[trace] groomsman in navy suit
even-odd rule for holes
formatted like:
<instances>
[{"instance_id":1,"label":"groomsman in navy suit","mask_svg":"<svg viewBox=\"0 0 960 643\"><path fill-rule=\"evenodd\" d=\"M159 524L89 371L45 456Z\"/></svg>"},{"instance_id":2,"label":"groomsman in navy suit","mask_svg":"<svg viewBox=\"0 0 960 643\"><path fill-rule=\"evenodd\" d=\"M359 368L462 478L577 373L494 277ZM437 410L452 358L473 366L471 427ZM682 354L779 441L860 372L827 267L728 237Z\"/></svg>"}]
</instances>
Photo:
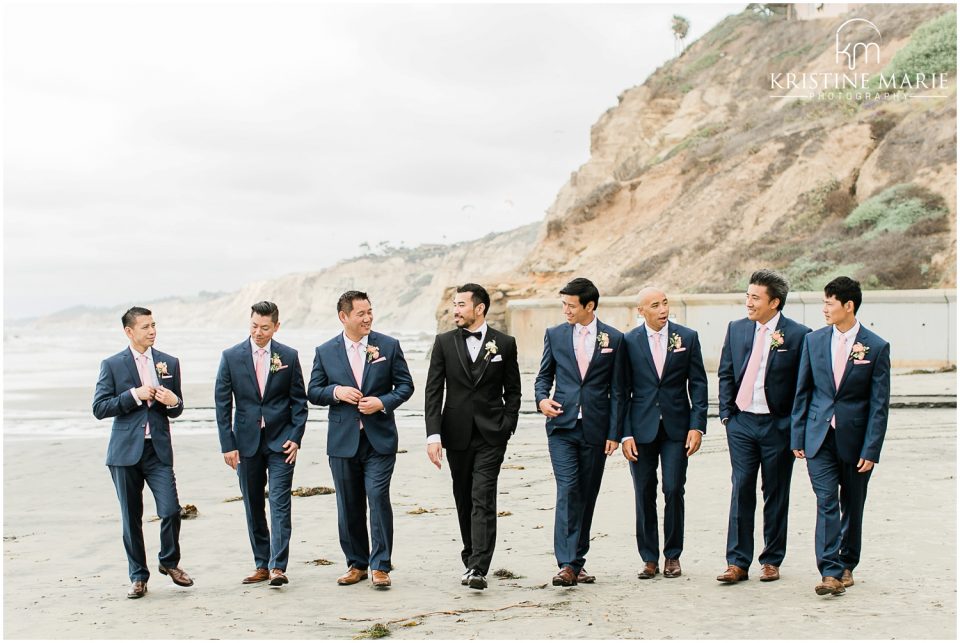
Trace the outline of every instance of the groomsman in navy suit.
<instances>
[{"instance_id":1,"label":"groomsman in navy suit","mask_svg":"<svg viewBox=\"0 0 960 643\"><path fill-rule=\"evenodd\" d=\"M727 541L727 570L716 577L719 582L734 583L747 579L749 567L753 560L757 478L759 473L762 479L764 548L759 557L762 581L777 581L786 549L789 497L794 458L790 448L790 415L792 411L803 339L811 329L782 315L789 288L785 278L772 270L758 270L751 275L746 296L747 318L729 322L723 346L719 368L719 417L726 429L732 472L732 488Z\"/></svg>"},{"instance_id":2,"label":"groomsman in navy suit","mask_svg":"<svg viewBox=\"0 0 960 643\"><path fill-rule=\"evenodd\" d=\"M682 574L679 559L683 549L684 523L684 491L688 458L699 450L706 427L708 400L706 376L697 332L669 320L669 303L664 291L649 287L639 293L638 311L645 323L626 334L624 341L627 360L627 412L622 427L622 452L629 461L635 490L637 548L645 566L637 575L642 579L652 579L659 571L658 563L660 554L657 512L657 467L661 467L665 502L664 515L664 577L675 578Z\"/></svg>"},{"instance_id":3,"label":"groomsman in navy suit","mask_svg":"<svg viewBox=\"0 0 960 643\"><path fill-rule=\"evenodd\" d=\"M337 309L344 331L317 348L307 396L312 403L329 407L327 449L336 491L340 540L349 570L336 581L341 585L351 585L367 578L370 568L374 588L390 587L391 554L393 543L393 517L390 499L390 484L396 460L398 440L394 411L413 395L414 385L399 342L394 338L372 331L373 313L367 293L347 290L338 300ZM370 508L370 539L367 531L366 510L368 501Z\"/></svg>"},{"instance_id":4,"label":"groomsman in navy suit","mask_svg":"<svg viewBox=\"0 0 960 643\"><path fill-rule=\"evenodd\" d=\"M93 400L93 414L98 419L114 417L106 459L121 507L124 545L128 561L129 576L132 584L126 597L136 599L146 595L149 576L142 530L143 499L142 494L145 481L153 493L160 522L159 573L170 576L174 583L181 586L192 586L194 581L179 567L180 555L179 539L181 512L173 469L173 454L169 421L182 413L181 375L177 358L151 348L156 340L156 325L149 309L132 306L122 317L122 324L131 346L102 362Z\"/></svg>"},{"instance_id":5,"label":"groomsman in navy suit","mask_svg":"<svg viewBox=\"0 0 960 643\"><path fill-rule=\"evenodd\" d=\"M623 333L599 321L595 314L599 301L599 291L589 279L577 278L568 283L560 292L566 323L546 329L540 369L535 382L535 398L538 410L545 416L549 452L557 486L554 532L554 546L559 572L551 579L554 586L568 586L595 582L595 577L584 571L585 557L589 548L590 530L606 457L616 450L621 414L623 410L624 381Z\"/></svg>"},{"instance_id":6,"label":"groomsman in navy suit","mask_svg":"<svg viewBox=\"0 0 960 643\"><path fill-rule=\"evenodd\" d=\"M792 449L796 458L806 458L808 471L817 500L817 515L815 545L818 566L822 579L815 589L817 595L838 595L854 584L852 572L860 561L863 513L869 479L880 455L888 419L890 387L890 344L860 324L856 317L862 300L860 284L849 277L838 277L825 286L823 312L827 326L809 334L804 341L792 418Z\"/></svg>"},{"instance_id":7,"label":"groomsman in navy suit","mask_svg":"<svg viewBox=\"0 0 960 643\"><path fill-rule=\"evenodd\" d=\"M245 585L269 580L271 586L281 586L289 581L286 575L292 526L291 509L291 491L295 463L305 430L308 412L304 381L297 351L274 340L273 336L280 327L278 307L273 302L263 301L251 306L250 337L223 352L215 385L216 416L222 453L225 463L237 472L246 513L247 527L255 564L254 572L242 580ZM265 511L264 491L269 478L270 514L269 528Z\"/></svg>"}]
</instances>

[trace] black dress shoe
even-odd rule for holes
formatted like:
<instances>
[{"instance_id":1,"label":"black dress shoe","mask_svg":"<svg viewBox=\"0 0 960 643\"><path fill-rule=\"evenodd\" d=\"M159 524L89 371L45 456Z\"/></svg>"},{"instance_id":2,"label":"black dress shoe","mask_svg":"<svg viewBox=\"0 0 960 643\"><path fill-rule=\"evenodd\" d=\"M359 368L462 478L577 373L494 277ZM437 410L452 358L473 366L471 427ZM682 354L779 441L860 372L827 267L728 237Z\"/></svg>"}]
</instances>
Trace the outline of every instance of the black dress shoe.
<instances>
[{"instance_id":1,"label":"black dress shoe","mask_svg":"<svg viewBox=\"0 0 960 643\"><path fill-rule=\"evenodd\" d=\"M474 570L470 569L466 569L461 578L461 585L467 586L469 581L470 576L473 574Z\"/></svg>"},{"instance_id":2,"label":"black dress shoe","mask_svg":"<svg viewBox=\"0 0 960 643\"><path fill-rule=\"evenodd\" d=\"M484 576L477 570L472 570L471 574L468 579L468 584L470 588L480 590L486 589L489 586Z\"/></svg>"}]
</instances>

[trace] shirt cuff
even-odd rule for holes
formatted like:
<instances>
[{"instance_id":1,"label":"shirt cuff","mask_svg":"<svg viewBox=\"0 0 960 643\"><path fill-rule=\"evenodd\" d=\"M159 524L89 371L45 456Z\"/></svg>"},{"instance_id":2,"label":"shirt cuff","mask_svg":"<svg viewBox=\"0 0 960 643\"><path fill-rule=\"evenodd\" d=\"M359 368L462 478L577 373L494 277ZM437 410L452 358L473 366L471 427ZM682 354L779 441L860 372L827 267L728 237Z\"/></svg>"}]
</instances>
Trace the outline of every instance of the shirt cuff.
<instances>
[{"instance_id":1,"label":"shirt cuff","mask_svg":"<svg viewBox=\"0 0 960 643\"><path fill-rule=\"evenodd\" d=\"M135 401L137 405L137 406L141 406L142 402L138 397L136 393L136 389L135 387L130 389L129 390Z\"/></svg>"},{"instance_id":2,"label":"shirt cuff","mask_svg":"<svg viewBox=\"0 0 960 643\"><path fill-rule=\"evenodd\" d=\"M628 440L634 440L634 437L632 436L624 436L621 441L621 442L625 442Z\"/></svg>"},{"instance_id":3,"label":"shirt cuff","mask_svg":"<svg viewBox=\"0 0 960 643\"><path fill-rule=\"evenodd\" d=\"M432 434L427 436L426 444L441 443L441 438L440 434Z\"/></svg>"},{"instance_id":4,"label":"shirt cuff","mask_svg":"<svg viewBox=\"0 0 960 643\"><path fill-rule=\"evenodd\" d=\"M181 401L179 397L178 396L177 401L174 405L167 405L167 408L170 409L174 409L178 407L180 405Z\"/></svg>"}]
</instances>

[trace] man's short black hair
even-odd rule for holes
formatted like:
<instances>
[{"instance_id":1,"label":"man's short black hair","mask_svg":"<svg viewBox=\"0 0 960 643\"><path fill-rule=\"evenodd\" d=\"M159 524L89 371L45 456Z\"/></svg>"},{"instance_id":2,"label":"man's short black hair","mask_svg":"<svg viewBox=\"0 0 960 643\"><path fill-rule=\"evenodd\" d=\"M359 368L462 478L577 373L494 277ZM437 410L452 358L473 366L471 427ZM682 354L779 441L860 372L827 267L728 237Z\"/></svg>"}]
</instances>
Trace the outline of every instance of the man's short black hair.
<instances>
[{"instance_id":1,"label":"man's short black hair","mask_svg":"<svg viewBox=\"0 0 960 643\"><path fill-rule=\"evenodd\" d=\"M483 303L484 307L483 313L484 317L489 311L490 307L490 298L485 288L478 284L474 283L467 283L458 287L456 291L458 293L471 293L473 305L477 306Z\"/></svg>"},{"instance_id":2,"label":"man's short black hair","mask_svg":"<svg viewBox=\"0 0 960 643\"><path fill-rule=\"evenodd\" d=\"M578 297L581 306L586 307L588 303L593 302L595 310L598 306L599 300L599 292L595 285L589 279L583 278L576 278L571 281L561 289L559 294Z\"/></svg>"},{"instance_id":3,"label":"man's short black hair","mask_svg":"<svg viewBox=\"0 0 960 643\"><path fill-rule=\"evenodd\" d=\"M778 272L768 269L761 269L754 272L751 276L749 282L752 285L756 285L765 287L768 295L771 300L779 298L778 311L782 311L785 305L789 289L789 285L786 279Z\"/></svg>"},{"instance_id":4,"label":"man's short black hair","mask_svg":"<svg viewBox=\"0 0 960 643\"><path fill-rule=\"evenodd\" d=\"M862 291L859 282L843 275L829 282L824 288L824 294L828 297L834 297L843 305L849 301L853 301L854 305L854 314L856 314L862 302Z\"/></svg>"},{"instance_id":5,"label":"man's short black hair","mask_svg":"<svg viewBox=\"0 0 960 643\"><path fill-rule=\"evenodd\" d=\"M367 293L360 291L350 290L343 293L338 300L337 305L337 312L343 312L348 315L352 312L353 306L353 301L362 300L370 301Z\"/></svg>"},{"instance_id":6,"label":"man's short black hair","mask_svg":"<svg viewBox=\"0 0 960 643\"><path fill-rule=\"evenodd\" d=\"M152 315L152 311L143 307L135 306L127 310L122 316L121 320L124 328L133 328L137 317L144 316L148 316Z\"/></svg>"},{"instance_id":7,"label":"man's short black hair","mask_svg":"<svg viewBox=\"0 0 960 643\"><path fill-rule=\"evenodd\" d=\"M251 317L255 314L262 316L270 316L272 323L277 324L279 321L279 311L277 306L275 303L267 301L262 301L256 303L251 306Z\"/></svg>"}]
</instances>

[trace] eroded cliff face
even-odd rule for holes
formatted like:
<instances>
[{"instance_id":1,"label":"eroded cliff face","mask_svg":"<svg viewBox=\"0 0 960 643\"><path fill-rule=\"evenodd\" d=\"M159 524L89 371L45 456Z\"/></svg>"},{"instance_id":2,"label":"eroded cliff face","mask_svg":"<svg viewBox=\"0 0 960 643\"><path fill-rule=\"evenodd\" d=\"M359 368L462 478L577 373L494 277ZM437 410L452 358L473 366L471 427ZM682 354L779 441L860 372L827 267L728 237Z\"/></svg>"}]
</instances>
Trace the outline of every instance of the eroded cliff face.
<instances>
[{"instance_id":1,"label":"eroded cliff face","mask_svg":"<svg viewBox=\"0 0 960 643\"><path fill-rule=\"evenodd\" d=\"M953 10L947 6L915 5L861 5L840 19L791 22L744 13L723 22L639 86L626 91L592 128L591 159L571 175L548 212L535 246L520 268L540 296L552 294L573 276L590 276L607 295L632 294L649 282L677 292L739 291L750 271L763 265L783 270L797 288L817 289L833 275L843 272L861 280L867 288L928 288L956 286L956 126L955 43L946 89L910 90L919 97L892 100L808 99L804 90L771 91L770 73L812 74L847 70L836 62L835 31L845 19L855 16L869 19L883 30L880 64L859 64L856 73L878 74L914 37L917 27ZM850 213L872 199L891 212L885 221ZM893 199L883 193L895 187Z\"/></svg>"}]
</instances>

